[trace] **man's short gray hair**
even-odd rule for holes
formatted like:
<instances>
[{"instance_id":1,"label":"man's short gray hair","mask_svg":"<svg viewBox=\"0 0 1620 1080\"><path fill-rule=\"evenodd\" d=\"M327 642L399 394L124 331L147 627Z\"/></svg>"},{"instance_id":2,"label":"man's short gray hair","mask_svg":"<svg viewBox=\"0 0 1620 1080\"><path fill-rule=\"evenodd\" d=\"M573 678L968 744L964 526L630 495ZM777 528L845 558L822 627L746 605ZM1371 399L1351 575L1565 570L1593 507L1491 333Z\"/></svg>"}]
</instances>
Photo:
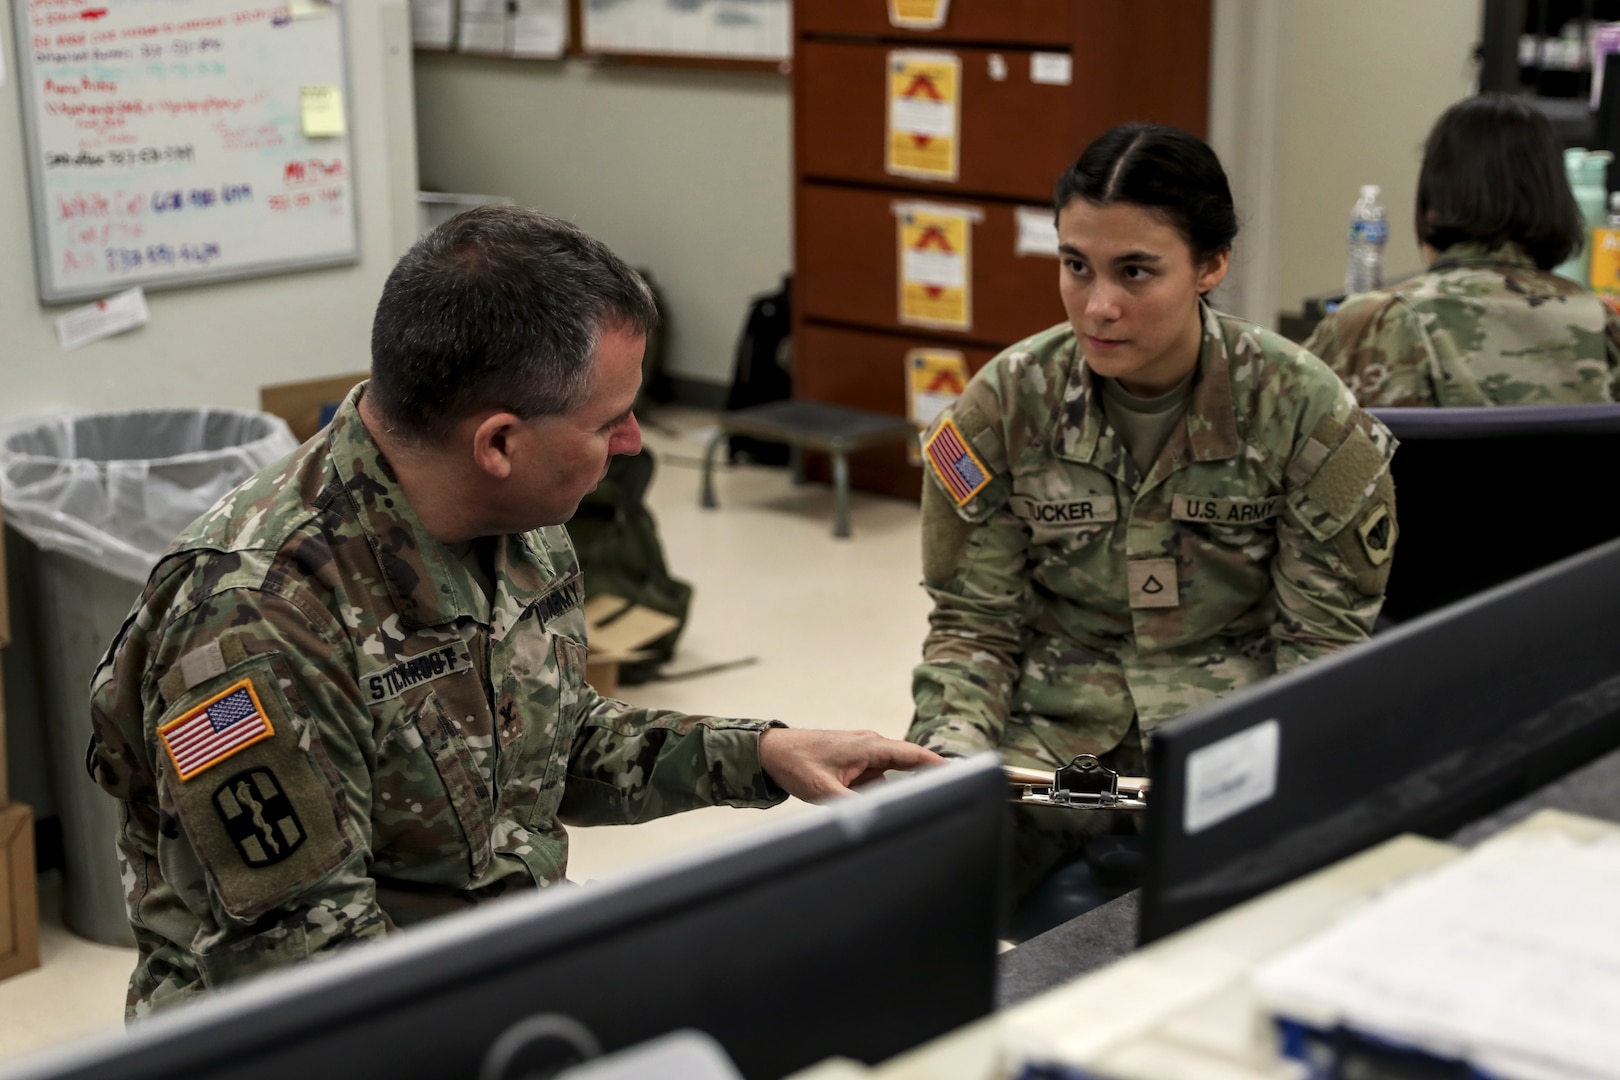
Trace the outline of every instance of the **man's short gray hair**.
<instances>
[{"instance_id":1,"label":"man's short gray hair","mask_svg":"<svg viewBox=\"0 0 1620 1080\"><path fill-rule=\"evenodd\" d=\"M424 442L441 442L460 420L486 409L506 409L523 418L568 413L581 406L591 394L594 356L604 330L621 328L643 337L660 323L653 295L641 276L606 247L570 223L518 206L483 206L459 214L417 241L389 274L373 321L371 382L366 393L397 436Z\"/></svg>"}]
</instances>

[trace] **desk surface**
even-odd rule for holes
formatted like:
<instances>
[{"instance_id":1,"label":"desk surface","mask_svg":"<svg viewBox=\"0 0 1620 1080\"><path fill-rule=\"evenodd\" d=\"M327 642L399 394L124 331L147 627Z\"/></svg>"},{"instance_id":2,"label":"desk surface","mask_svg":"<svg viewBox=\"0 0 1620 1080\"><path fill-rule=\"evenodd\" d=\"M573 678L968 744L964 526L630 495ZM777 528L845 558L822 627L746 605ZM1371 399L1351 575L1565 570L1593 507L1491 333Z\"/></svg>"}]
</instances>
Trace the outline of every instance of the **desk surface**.
<instances>
[{"instance_id":1,"label":"desk surface","mask_svg":"<svg viewBox=\"0 0 1620 1080\"><path fill-rule=\"evenodd\" d=\"M1246 982L1247 971L1381 889L1450 860L1463 850L1510 829L1552 827L1585 835L1620 828L1620 758L1617 750L1459 831L1446 842L1408 836L1392 840L1134 953L1135 893L1124 896L1019 946L1001 957L1001 1012L874 1068L832 1061L797 1075L793 1080L921 1080L925 1077L986 1080L1029 1051L1050 1051L1055 1057L1105 1068L1122 1077L1178 1076L1187 1080L1297 1077L1297 1072L1274 1056L1269 1025L1260 1017Z\"/></svg>"},{"instance_id":2,"label":"desk surface","mask_svg":"<svg viewBox=\"0 0 1620 1080\"><path fill-rule=\"evenodd\" d=\"M1174 1076L1181 1080L1298 1080L1298 1067L1278 1058L1271 1026L1247 982L1250 971L1393 885L1442 865L1466 850L1457 844L1403 835L1146 947L1109 966L966 1027L873 1068L835 1060L794 1075L794 1080L988 1080L1009 1075L1009 1066L1033 1054L1091 1068L1124 1079ZM1553 829L1583 840L1620 833L1620 826L1549 809L1515 825L1511 831Z\"/></svg>"},{"instance_id":3,"label":"desk surface","mask_svg":"<svg viewBox=\"0 0 1620 1080\"><path fill-rule=\"evenodd\" d=\"M1030 940L1001 956L999 966L998 1005L1004 1009L1131 954L1135 944L1136 894L1132 892ZM1615 751L1459 830L1449 840L1464 847L1473 846L1544 809L1555 809L1620 824L1620 751Z\"/></svg>"}]
</instances>

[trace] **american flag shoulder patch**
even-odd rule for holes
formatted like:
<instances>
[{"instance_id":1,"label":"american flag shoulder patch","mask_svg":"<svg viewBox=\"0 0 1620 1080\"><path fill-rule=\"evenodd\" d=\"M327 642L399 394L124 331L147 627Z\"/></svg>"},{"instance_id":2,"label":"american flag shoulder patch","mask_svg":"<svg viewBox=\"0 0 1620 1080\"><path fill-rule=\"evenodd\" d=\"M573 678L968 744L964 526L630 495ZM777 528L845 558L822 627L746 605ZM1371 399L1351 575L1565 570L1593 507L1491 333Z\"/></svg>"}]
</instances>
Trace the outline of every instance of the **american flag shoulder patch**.
<instances>
[{"instance_id":1,"label":"american flag shoulder patch","mask_svg":"<svg viewBox=\"0 0 1620 1080\"><path fill-rule=\"evenodd\" d=\"M960 508L991 482L991 473L962 436L952 419L946 417L924 446L924 454L938 477Z\"/></svg>"},{"instance_id":2,"label":"american flag shoulder patch","mask_svg":"<svg viewBox=\"0 0 1620 1080\"><path fill-rule=\"evenodd\" d=\"M251 680L244 678L158 729L158 734L181 781L187 781L249 746L275 735L273 728Z\"/></svg>"}]
</instances>

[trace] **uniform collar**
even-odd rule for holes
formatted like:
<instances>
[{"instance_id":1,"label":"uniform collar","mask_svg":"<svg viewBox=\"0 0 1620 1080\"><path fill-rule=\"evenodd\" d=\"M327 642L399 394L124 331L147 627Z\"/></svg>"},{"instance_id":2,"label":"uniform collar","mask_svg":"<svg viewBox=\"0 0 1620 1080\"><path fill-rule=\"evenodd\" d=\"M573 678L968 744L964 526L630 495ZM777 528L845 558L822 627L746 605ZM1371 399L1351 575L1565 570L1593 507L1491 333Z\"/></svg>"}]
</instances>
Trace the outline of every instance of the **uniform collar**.
<instances>
[{"instance_id":1,"label":"uniform collar","mask_svg":"<svg viewBox=\"0 0 1620 1080\"><path fill-rule=\"evenodd\" d=\"M505 536L495 549L493 580L496 594L493 604L453 552L427 532L396 478L393 468L362 423L357 406L367 384L361 383L349 395L337 410L327 437L334 470L353 507L357 523L377 561L379 577L401 622L409 629L442 624L467 616L483 624L507 627L516 622L525 604L513 604L513 592L533 597L543 588L547 577L536 563L539 553L527 536Z\"/></svg>"},{"instance_id":2,"label":"uniform collar","mask_svg":"<svg viewBox=\"0 0 1620 1080\"><path fill-rule=\"evenodd\" d=\"M1102 387L1084 359L1076 340L1072 373L1059 414L1054 443L1057 454L1065 459L1091 464L1134 488L1195 462L1226 459L1237 455L1241 448L1231 386L1231 359L1220 319L1210 306L1199 300L1203 331L1198 369L1183 420L1177 424L1151 473L1143 478L1117 432L1106 421L1102 403Z\"/></svg>"},{"instance_id":3,"label":"uniform collar","mask_svg":"<svg viewBox=\"0 0 1620 1080\"><path fill-rule=\"evenodd\" d=\"M1429 268L1431 272L1462 267L1502 265L1532 269L1537 269L1534 261L1517 245L1510 243L1494 248L1480 243L1464 242L1455 244L1441 252Z\"/></svg>"}]
</instances>

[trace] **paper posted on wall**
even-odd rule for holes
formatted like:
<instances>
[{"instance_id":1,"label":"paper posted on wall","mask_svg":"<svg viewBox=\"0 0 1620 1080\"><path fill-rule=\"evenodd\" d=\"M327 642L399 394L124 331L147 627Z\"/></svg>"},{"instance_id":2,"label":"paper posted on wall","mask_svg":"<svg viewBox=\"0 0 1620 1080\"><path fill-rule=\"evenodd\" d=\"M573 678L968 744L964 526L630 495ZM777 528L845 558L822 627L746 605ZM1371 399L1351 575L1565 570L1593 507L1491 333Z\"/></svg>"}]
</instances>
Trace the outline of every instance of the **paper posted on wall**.
<instances>
[{"instance_id":1,"label":"paper posted on wall","mask_svg":"<svg viewBox=\"0 0 1620 1080\"><path fill-rule=\"evenodd\" d=\"M70 312L57 319L58 336L63 351L69 351L94 341L143 325L149 321L149 314L142 287L138 286Z\"/></svg>"},{"instance_id":2,"label":"paper posted on wall","mask_svg":"<svg viewBox=\"0 0 1620 1080\"><path fill-rule=\"evenodd\" d=\"M447 50L454 46L456 25L454 0L410 0L413 44L415 48Z\"/></svg>"},{"instance_id":3,"label":"paper posted on wall","mask_svg":"<svg viewBox=\"0 0 1620 1080\"><path fill-rule=\"evenodd\" d=\"M971 280L971 234L973 225L982 215L978 208L914 201L895 203L898 247L898 319L905 324L965 331L972 327Z\"/></svg>"}]
</instances>

